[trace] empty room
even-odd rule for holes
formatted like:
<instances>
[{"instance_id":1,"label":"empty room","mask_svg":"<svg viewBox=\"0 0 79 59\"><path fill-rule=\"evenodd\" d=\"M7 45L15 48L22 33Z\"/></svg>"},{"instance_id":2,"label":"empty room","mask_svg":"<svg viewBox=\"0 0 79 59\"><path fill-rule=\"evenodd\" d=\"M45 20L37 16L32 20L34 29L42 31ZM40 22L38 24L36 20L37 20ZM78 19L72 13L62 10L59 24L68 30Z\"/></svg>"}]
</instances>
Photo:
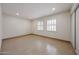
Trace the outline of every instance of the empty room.
<instances>
[{"instance_id":1,"label":"empty room","mask_svg":"<svg viewBox=\"0 0 79 59\"><path fill-rule=\"evenodd\" d=\"M79 53L79 4L77 3L0 3L0 55L78 55Z\"/></svg>"}]
</instances>

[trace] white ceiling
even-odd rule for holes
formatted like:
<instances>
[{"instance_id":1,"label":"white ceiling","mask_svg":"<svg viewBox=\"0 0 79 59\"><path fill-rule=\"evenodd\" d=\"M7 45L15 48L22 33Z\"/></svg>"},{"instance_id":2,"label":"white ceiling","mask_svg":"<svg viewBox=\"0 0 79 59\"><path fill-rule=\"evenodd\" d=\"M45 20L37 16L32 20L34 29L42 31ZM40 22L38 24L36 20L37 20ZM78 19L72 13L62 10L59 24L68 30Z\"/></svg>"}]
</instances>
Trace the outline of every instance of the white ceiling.
<instances>
[{"instance_id":1,"label":"white ceiling","mask_svg":"<svg viewBox=\"0 0 79 59\"><path fill-rule=\"evenodd\" d=\"M18 18L19 17L25 18L28 19L34 19L48 15L57 13L68 10L72 7L72 4L70 3L15 3L17 4L13 3L3 3L2 6L3 13L5 13L11 15L16 16L17 11L19 14ZM56 10L54 11L52 11L52 8L56 8Z\"/></svg>"}]
</instances>

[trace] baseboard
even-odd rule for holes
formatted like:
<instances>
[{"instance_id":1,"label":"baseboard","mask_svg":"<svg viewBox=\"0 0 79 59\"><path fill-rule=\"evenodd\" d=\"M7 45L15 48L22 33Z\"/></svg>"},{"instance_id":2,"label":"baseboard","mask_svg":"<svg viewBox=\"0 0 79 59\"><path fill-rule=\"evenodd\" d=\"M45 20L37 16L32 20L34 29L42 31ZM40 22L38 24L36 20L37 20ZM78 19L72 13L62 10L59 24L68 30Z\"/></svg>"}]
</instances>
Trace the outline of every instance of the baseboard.
<instances>
[{"instance_id":1,"label":"baseboard","mask_svg":"<svg viewBox=\"0 0 79 59\"><path fill-rule=\"evenodd\" d=\"M32 33L32 35L34 35L41 36L46 38L55 39L61 41L67 42L70 43L70 41L62 40L63 39L54 38L42 35Z\"/></svg>"},{"instance_id":2,"label":"baseboard","mask_svg":"<svg viewBox=\"0 0 79 59\"><path fill-rule=\"evenodd\" d=\"M29 34L28 34L17 36L6 38L5 38L2 40L8 39L12 39L21 37L25 36L32 35L31 33Z\"/></svg>"},{"instance_id":3,"label":"baseboard","mask_svg":"<svg viewBox=\"0 0 79 59\"><path fill-rule=\"evenodd\" d=\"M59 40L67 42L71 43L69 42L71 41L61 40L63 39L54 38L46 36L33 33L29 33L31 34L22 35L13 37L5 38L6 39L12 39L21 37L30 35L34 35L41 36L47 38ZM3 40L4 40L4 39L3 38Z\"/></svg>"}]
</instances>

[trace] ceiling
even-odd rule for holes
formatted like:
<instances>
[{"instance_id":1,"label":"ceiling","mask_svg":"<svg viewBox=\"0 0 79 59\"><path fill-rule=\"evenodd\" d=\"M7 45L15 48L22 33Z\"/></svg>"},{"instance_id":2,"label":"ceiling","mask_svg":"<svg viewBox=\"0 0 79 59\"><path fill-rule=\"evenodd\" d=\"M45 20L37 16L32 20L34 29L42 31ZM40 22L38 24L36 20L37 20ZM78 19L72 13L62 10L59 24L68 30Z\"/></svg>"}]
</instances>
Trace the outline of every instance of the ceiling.
<instances>
[{"instance_id":1,"label":"ceiling","mask_svg":"<svg viewBox=\"0 0 79 59\"><path fill-rule=\"evenodd\" d=\"M18 18L19 17L27 19L34 19L48 15L49 15L61 12L69 10L72 6L72 4L70 3L3 3L2 5L2 9L3 13L8 14L13 16L17 16L16 13L20 13L19 14ZM54 11L51 9L53 8L57 9Z\"/></svg>"}]
</instances>

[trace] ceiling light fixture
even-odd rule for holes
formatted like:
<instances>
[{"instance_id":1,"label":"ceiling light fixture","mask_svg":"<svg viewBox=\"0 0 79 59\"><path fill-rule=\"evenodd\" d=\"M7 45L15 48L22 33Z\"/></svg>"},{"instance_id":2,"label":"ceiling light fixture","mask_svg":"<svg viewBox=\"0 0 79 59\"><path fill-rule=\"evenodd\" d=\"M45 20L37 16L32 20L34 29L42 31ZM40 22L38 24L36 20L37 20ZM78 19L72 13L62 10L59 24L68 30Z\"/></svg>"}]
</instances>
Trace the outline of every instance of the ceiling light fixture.
<instances>
[{"instance_id":1,"label":"ceiling light fixture","mask_svg":"<svg viewBox=\"0 0 79 59\"><path fill-rule=\"evenodd\" d=\"M17 16L19 16L19 13L16 13Z\"/></svg>"},{"instance_id":2,"label":"ceiling light fixture","mask_svg":"<svg viewBox=\"0 0 79 59\"><path fill-rule=\"evenodd\" d=\"M53 11L55 11L55 8L52 8Z\"/></svg>"}]
</instances>

